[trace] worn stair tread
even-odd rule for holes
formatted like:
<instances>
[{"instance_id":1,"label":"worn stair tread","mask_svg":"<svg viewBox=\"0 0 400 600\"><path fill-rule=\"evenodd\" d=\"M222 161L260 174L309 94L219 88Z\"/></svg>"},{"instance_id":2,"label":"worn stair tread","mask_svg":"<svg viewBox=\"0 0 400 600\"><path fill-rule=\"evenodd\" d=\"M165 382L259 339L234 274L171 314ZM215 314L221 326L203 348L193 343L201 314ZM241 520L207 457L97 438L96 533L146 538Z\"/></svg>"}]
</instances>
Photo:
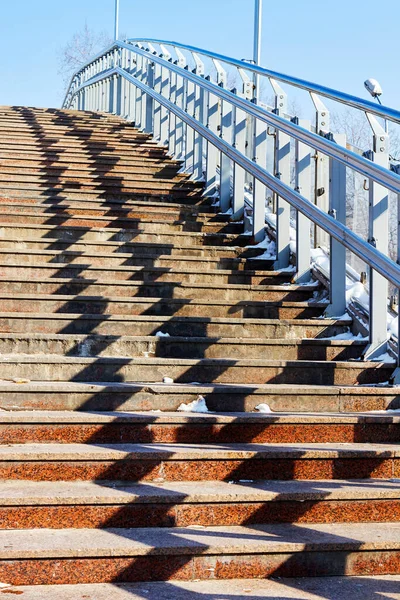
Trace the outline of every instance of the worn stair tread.
<instances>
[{"instance_id":1,"label":"worn stair tread","mask_svg":"<svg viewBox=\"0 0 400 600\"><path fill-rule=\"evenodd\" d=\"M99 365L103 364L118 365L146 365L154 367L159 366L166 366L186 367L206 365L241 367L256 367L261 369L265 367L289 367L315 369L340 369L349 370L362 368L364 370L382 367L394 367L396 360L383 362L379 361L338 361L334 362L298 360L283 360L218 358L200 359L161 358L157 357L151 358L105 357L101 356L95 357L76 357L42 354L34 355L14 354L0 355L0 364L53 364L66 365L70 364L79 365Z\"/></svg>"},{"instance_id":2,"label":"worn stair tread","mask_svg":"<svg viewBox=\"0 0 400 600\"><path fill-rule=\"evenodd\" d=\"M104 234L113 234L121 236L125 234L131 234L135 237L131 240L126 240L116 237L114 241L135 241L140 234L153 235L161 238L171 236L171 232L159 231L147 232L139 227L134 229L114 227L88 227L80 225L71 225L67 226L52 224L38 224L14 222L1 223L0 229L3 233L10 229L25 230L31 232L52 232L53 234L58 231L68 233L72 242L72 233L87 232L89 231L93 233ZM173 236L178 240L179 238L189 240L203 240L208 238L217 239L224 241L232 241L231 246L236 246L235 241L242 240L248 247L249 236L244 234L236 234L220 232L188 231L173 231ZM149 223L154 223L154 221L149 221ZM47 236L42 239L48 239ZM185 224L185 220L181 223ZM20 216L20 213L15 214Z\"/></svg>"},{"instance_id":3,"label":"worn stair tread","mask_svg":"<svg viewBox=\"0 0 400 600\"><path fill-rule=\"evenodd\" d=\"M0 425L11 424L24 424L28 425L43 424L121 424L127 423L157 425L184 424L199 424L203 425L218 424L263 424L269 426L280 424L300 424L304 425L321 424L359 424L378 423L395 424L400 423L400 411L377 412L345 413L281 413L277 412L265 413L258 412L224 413L211 411L207 413L165 412L143 411L139 412L123 411L105 411L101 412L85 411L56 411L36 410L6 411L2 410L0 414Z\"/></svg>"},{"instance_id":4,"label":"worn stair tread","mask_svg":"<svg viewBox=\"0 0 400 600\"><path fill-rule=\"evenodd\" d=\"M174 482L134 484L107 481L97 482L70 481L46 482L7 480L0 480L0 506L47 506L155 504L186 504L255 502L322 501L356 501L400 499L400 480L370 480L361 481L357 480L267 481L241 482L208 481L194 482Z\"/></svg>"},{"instance_id":5,"label":"worn stair tread","mask_svg":"<svg viewBox=\"0 0 400 600\"><path fill-rule=\"evenodd\" d=\"M30 341L39 340L48 341L52 340L63 341L73 340L79 343L89 342L91 340L114 342L143 342L160 344L185 343L195 344L206 343L220 346L237 344L251 346L286 346L290 347L297 346L330 347L347 348L353 346L363 348L367 343L366 339L339 340L328 338L304 338L276 339L247 337L187 336L168 335L164 337L160 337L156 335L139 335L135 336L129 335L98 334L94 333L85 334L41 333L7 333L1 332L1 340ZM21 318L23 318L33 313L24 313ZM125 321L125 315L121 315L121 319ZM100 317L95 315L89 315L89 317ZM4 317L1 312L0 314L0 319ZM190 319L193 317L186 317L184 318ZM114 314L114 318L119 317ZM53 314L57 317L58 313ZM301 319L298 324L301 325Z\"/></svg>"},{"instance_id":6,"label":"worn stair tread","mask_svg":"<svg viewBox=\"0 0 400 600\"><path fill-rule=\"evenodd\" d=\"M96 301L109 302L122 302L125 304L141 304L146 303L150 304L160 302L160 298L140 297L110 296L98 296L81 294L77 296L75 295L63 295L41 294L5 293L0 290L0 301L5 299L26 300L32 300L66 302L75 301L91 303ZM235 304L231 304L225 300L212 299L210 300L196 299L190 300L182 298L172 298L167 301L177 305L196 305L209 307L210 305L223 306L265 306L289 308L326 308L327 304L324 302L319 302L314 300L293 302L287 301L259 301L243 300Z\"/></svg>"},{"instance_id":7,"label":"worn stair tread","mask_svg":"<svg viewBox=\"0 0 400 600\"><path fill-rule=\"evenodd\" d=\"M167 528L108 529L78 529L50 530L46 529L8 530L0 531L0 560L30 559L71 558L134 556L212 555L233 555L314 552L338 552L400 550L400 523L358 523L356 524L314 524L310 525L296 524L277 524L252 526Z\"/></svg>"},{"instance_id":8,"label":"worn stair tread","mask_svg":"<svg viewBox=\"0 0 400 600\"><path fill-rule=\"evenodd\" d=\"M81 382L69 381L65 382L55 381L39 380L32 382L15 379L5 379L0 377L0 390L9 391L29 391L67 393L83 392L120 391L132 392L144 390L158 394L168 393L173 394L190 393L209 394L215 392L227 394L240 393L248 393L252 395L264 394L266 392L278 396L293 392L315 395L338 396L356 395L381 396L390 396L397 395L396 389L386 384L346 386L342 385L284 384L275 384L271 383L259 384L243 383L239 384L231 383L173 383L117 382L113 381L105 382Z\"/></svg>"},{"instance_id":9,"label":"worn stair tread","mask_svg":"<svg viewBox=\"0 0 400 600\"><path fill-rule=\"evenodd\" d=\"M101 281L97 279L91 279L80 277L72 278L51 277L32 280L31 278L26 280L22 277L14 277L4 276L0 278L0 287L2 282L10 282L23 283L26 281L38 283L50 283L64 285L72 283L107 285L142 287L143 283L140 286L140 280L115 280L109 279ZM258 284L246 284L218 283L218 290L230 289L235 290L260 291L281 291L285 292L296 291L306 291L310 293L318 287L318 284L314 285L294 284L281 285L275 284L262 285ZM150 281L143 284L147 286L155 286L159 287L172 285L177 288L199 289L210 290L210 284L182 282L168 282Z\"/></svg>"},{"instance_id":10,"label":"worn stair tread","mask_svg":"<svg viewBox=\"0 0 400 600\"><path fill-rule=\"evenodd\" d=\"M269 579L239 579L199 581L190 582L170 580L166 582L149 582L130 584L99 584L5 587L4 591L16 595L21 594L24 600L83 600L144 600L202 600L210 599L243 600L247 598L251 600L328 600L376 600L380 598L388 600L399 600L400 576L380 576L374 575L370 577L319 577L295 579L280 579L276 581Z\"/></svg>"},{"instance_id":11,"label":"worn stair tread","mask_svg":"<svg viewBox=\"0 0 400 600\"><path fill-rule=\"evenodd\" d=\"M190 271L190 263L206 263L211 262L224 261L224 257L219 257L203 256L199 257L187 255L173 256L166 254L134 254L126 252L113 253L84 251L84 253L76 250L42 250L13 248L11 249L0 248L0 269L3 265L19 267L26 266L43 266L41 262L36 263L26 262L21 264L16 262L13 264L2 263L4 256L10 255L17 261L19 257L51 258L64 257L76 258L80 261L73 263L55 262L49 263L52 265L57 264L75 267L90 265L96 269L109 270L111 267L107 267L107 263L103 266L99 267L95 265L91 265L90 259L104 259L104 261L111 259L145 261L151 260L171 262L171 266L175 272L179 273L183 268L176 268L176 263L189 263L184 272L203 272L211 273L215 272L219 274L232 273L233 269L213 269L207 270L199 268L194 271ZM278 270L253 269L247 268L243 273L247 275L261 275L275 276L279 277L286 274ZM113 266L112 270L118 270L131 269L135 270L144 269L158 270L163 269L167 270L167 267L145 267L138 265L127 266L122 265L118 266ZM238 257L233 257L228 259L235 264L256 267L257 263L254 259L250 259ZM255 259L258 261L266 262L265 259ZM291 273L289 271L286 276L290 277Z\"/></svg>"},{"instance_id":12,"label":"worn stair tread","mask_svg":"<svg viewBox=\"0 0 400 600\"><path fill-rule=\"evenodd\" d=\"M81 262L68 263L60 262L32 262L19 263L17 257L15 263L9 263L1 261L1 249L0 251L0 270L5 268L10 269L36 269L43 270L44 278L46 278L46 270L76 269L78 271L82 270L95 273L98 272L102 273L111 271L121 273L129 273L152 272L163 274L169 274L179 276L184 274L193 275L204 275L211 276L213 275L239 277L260 277L281 279L281 277L286 275L290 278L290 274L281 273L280 271L247 270L225 269L202 269L193 267L188 259L188 267L177 268L153 266L140 266L133 265L123 266L112 266L94 265L87 261L85 254L80 256ZM14 255L41 256L42 252L15 251L7 252ZM173 257L172 263L182 261L181 257ZM46 252L45 256L52 256L52 252L42 251ZM118 258L119 255L109 255L113 258ZM65 253L60 252L60 257ZM57 252L54 252L54 256L57 256ZM96 255L101 258L103 255ZM128 258L133 258L130 254ZM103 256L106 260L107 255Z\"/></svg>"},{"instance_id":13,"label":"worn stair tread","mask_svg":"<svg viewBox=\"0 0 400 600\"><path fill-rule=\"evenodd\" d=\"M129 444L27 443L0 445L0 462L59 461L110 461L133 460L168 461L249 460L297 459L374 458L400 458L400 448L398 444L351 443L273 444L265 444L245 443L192 445L188 444L169 443Z\"/></svg>"}]
</instances>

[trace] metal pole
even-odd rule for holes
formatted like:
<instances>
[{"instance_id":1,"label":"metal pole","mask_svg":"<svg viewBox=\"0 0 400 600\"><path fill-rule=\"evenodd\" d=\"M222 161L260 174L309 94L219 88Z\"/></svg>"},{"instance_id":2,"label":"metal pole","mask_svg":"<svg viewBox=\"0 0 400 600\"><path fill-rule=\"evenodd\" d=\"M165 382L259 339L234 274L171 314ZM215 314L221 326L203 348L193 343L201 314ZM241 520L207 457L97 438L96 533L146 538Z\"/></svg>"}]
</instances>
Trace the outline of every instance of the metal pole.
<instances>
[{"instance_id":1,"label":"metal pole","mask_svg":"<svg viewBox=\"0 0 400 600\"><path fill-rule=\"evenodd\" d=\"M114 37L115 41L117 41L119 37L119 8L120 0L115 0L115 22Z\"/></svg>"},{"instance_id":2,"label":"metal pole","mask_svg":"<svg viewBox=\"0 0 400 600\"><path fill-rule=\"evenodd\" d=\"M255 7L254 30L254 43L253 60L255 64L259 66L261 62L261 48L262 26L262 4L263 0L255 0ZM254 102L256 103L259 96L259 90L260 76L254 73Z\"/></svg>"}]
</instances>

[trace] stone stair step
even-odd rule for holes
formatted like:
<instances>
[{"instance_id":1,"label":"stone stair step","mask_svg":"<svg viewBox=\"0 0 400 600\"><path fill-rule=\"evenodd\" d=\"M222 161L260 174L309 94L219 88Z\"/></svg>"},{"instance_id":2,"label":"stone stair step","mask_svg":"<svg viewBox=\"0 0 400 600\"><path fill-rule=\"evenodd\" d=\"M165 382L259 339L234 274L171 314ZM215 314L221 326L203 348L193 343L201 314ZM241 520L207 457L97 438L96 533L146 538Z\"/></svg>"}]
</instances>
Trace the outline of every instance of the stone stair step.
<instances>
[{"instance_id":1,"label":"stone stair step","mask_svg":"<svg viewBox=\"0 0 400 600\"><path fill-rule=\"evenodd\" d=\"M134 240L128 242L108 240L103 241L89 240L80 241L52 238L48 237L42 238L34 238L0 237L0 249L5 250L24 250L29 249L37 252L46 251L75 252L81 255L115 254L122 253L131 256L155 256L159 257L168 256L201 257L212 259L231 259L252 260L248 263L254 270L266 263L271 264L273 259L263 259L258 257L263 253L263 249L253 248L245 248L238 246L184 245L174 245L166 243L152 243L138 242Z\"/></svg>"},{"instance_id":2,"label":"stone stair step","mask_svg":"<svg viewBox=\"0 0 400 600\"><path fill-rule=\"evenodd\" d=\"M17 530L0 532L0 580L12 585L55 584L98 583L179 579L184 580L223 579L243 576L244 564L246 577L263 578L270 576L279 577L303 576L312 571L314 576L358 575L367 571L369 575L386 575L399 568L400 552L400 523L306 525L280 524L245 527L169 528L122 529Z\"/></svg>"},{"instance_id":3,"label":"stone stair step","mask_svg":"<svg viewBox=\"0 0 400 600\"><path fill-rule=\"evenodd\" d=\"M224 300L157 298L134 298L113 296L109 297L97 296L40 295L18 294L5 294L0 292L0 304L4 312L39 313L59 313L117 315L180 316L194 316L201 317L207 312L208 317L214 317L278 319L313 319L321 316L326 308L326 303L308 302L267 302L245 301L229 304Z\"/></svg>"},{"instance_id":4,"label":"stone stair step","mask_svg":"<svg viewBox=\"0 0 400 600\"><path fill-rule=\"evenodd\" d=\"M87 227L75 225L68 227L64 225L17 223L2 223L0 227L0 237L7 239L11 237L23 240L30 239L55 239L73 242L97 241L102 242L112 241L117 242L133 242L153 244L159 244L197 246L243 247L249 244L249 236L230 234L219 232L191 232L181 231L171 232L145 231L141 228L137 229L123 229L107 227Z\"/></svg>"},{"instance_id":5,"label":"stone stair step","mask_svg":"<svg viewBox=\"0 0 400 600\"><path fill-rule=\"evenodd\" d=\"M194 359L215 358L262 359L266 357L272 360L295 360L342 361L360 358L367 345L367 341L338 341L311 339L289 340L257 338L186 337L174 336L165 337L147 336L103 335L90 333L85 335L73 334L31 334L21 333L11 334L1 333L1 348L3 354L54 354L90 357L100 356L141 358L154 356L162 358L190 358Z\"/></svg>"},{"instance_id":6,"label":"stone stair step","mask_svg":"<svg viewBox=\"0 0 400 600\"><path fill-rule=\"evenodd\" d=\"M1 211L1 218L2 224L23 225L50 225L54 227L67 227L106 228L162 233L174 232L223 233L240 235L243 227L240 223L201 221L173 221L160 217L159 220L148 215L144 219L121 216L97 216L73 214L60 214L48 212L36 212L34 207L31 212L20 212L12 210L6 213Z\"/></svg>"},{"instance_id":7,"label":"stone stair step","mask_svg":"<svg viewBox=\"0 0 400 600\"><path fill-rule=\"evenodd\" d=\"M389 363L353 361L355 362L297 361L246 359L180 359L154 358L133 359L122 357L103 357L89 358L42 355L0 355L0 365L3 379L20 378L38 381L44 380L61 381L103 382L116 380L121 381L148 383L162 382L165 376L179 383L192 383L190 382L233 384L247 383L254 384L277 383L319 385L343 385L374 384L388 382L394 373L395 362Z\"/></svg>"},{"instance_id":8,"label":"stone stair step","mask_svg":"<svg viewBox=\"0 0 400 600\"><path fill-rule=\"evenodd\" d=\"M187 232L222 233L240 234L244 225L233 223L215 222L207 221L169 221L162 218L159 220L151 218L151 215L147 215L145 219L120 216L100 216L61 214L46 212L42 213L38 212L20 212L12 210L8 212L1 212L1 220L2 224L25 225L47 225L68 227L107 228L119 229L150 232ZM33 207L33 211L37 210Z\"/></svg>"},{"instance_id":9,"label":"stone stair step","mask_svg":"<svg viewBox=\"0 0 400 600\"><path fill-rule=\"evenodd\" d=\"M0 444L18 443L76 443L80 444L157 443L201 444L241 443L274 444L287 443L308 444L321 443L356 444L367 443L377 444L398 443L400 436L400 415L365 413L341 414L275 413L192 413L172 412L166 413L144 412L103 412L51 411L4 411L0 413Z\"/></svg>"},{"instance_id":10,"label":"stone stair step","mask_svg":"<svg viewBox=\"0 0 400 600\"><path fill-rule=\"evenodd\" d=\"M29 278L15 277L2 277L0 281L0 292L7 294L33 294L76 295L83 294L84 296L93 295L106 297L112 295L121 297L162 298L188 299L195 300L219 300L223 295L227 303L232 302L240 303L244 301L287 301L292 302L309 300L317 288L313 286L291 285L282 286L276 285L259 286L255 285L233 284L219 284L215 288L203 283L167 282L152 281L148 282L113 280L100 282L96 279L82 279L78 275L76 279L64 277L33 280Z\"/></svg>"},{"instance_id":11,"label":"stone stair step","mask_svg":"<svg viewBox=\"0 0 400 600\"><path fill-rule=\"evenodd\" d=\"M293 579L279 578L279 582L269 579L231 579L195 581L184 581L170 580L166 582L151 582L124 584L101 584L29 586L5 588L12 594L23 594L24 600L52 600L56 597L60 600L108 600L112 598L116 600L168 600L197 600L209 598L227 598L231 600L248 598L252 600L268 599L273 600L325 600L329 598L344 600L374 600L374 596L394 600L398 600L398 591L400 584L400 576L393 575L387 576L374 575L357 577L320 577Z\"/></svg>"},{"instance_id":12,"label":"stone stair step","mask_svg":"<svg viewBox=\"0 0 400 600\"><path fill-rule=\"evenodd\" d=\"M140 384L117 382L58 382L46 381L24 382L19 378L10 381L0 380L0 407L2 411L11 411L15 413L22 410L73 411L134 411L176 411L181 404L193 402L200 395L205 397L209 410L220 412L252 412L261 404L268 404L273 412L290 413L362 413L366 411L378 411L390 419L393 415L392 410L400 410L400 398L395 388L384 386L355 387L271 384L258 385L244 384L200 384L196 382L188 384Z\"/></svg>"},{"instance_id":13,"label":"stone stair step","mask_svg":"<svg viewBox=\"0 0 400 600\"><path fill-rule=\"evenodd\" d=\"M268 277L275 280L289 281L293 273L288 272L274 272L272 268L272 260L249 260L238 257L203 256L199 257L182 255L178 256L165 256L157 254L121 253L101 253L88 250L84 251L65 249L67 250L57 250L53 249L45 250L9 248L0 248L0 273L3 265L15 266L19 264L26 266L36 266L46 263L69 265L74 263L78 266L87 265L98 267L102 267L102 271L108 272L112 267L126 267L131 266L142 267L146 269L157 268L179 271L195 269L197 273L209 270L218 272L231 271L249 272L249 275L256 276L260 272L260 276L269 270ZM112 269L114 273L119 272Z\"/></svg>"},{"instance_id":14,"label":"stone stair step","mask_svg":"<svg viewBox=\"0 0 400 600\"><path fill-rule=\"evenodd\" d=\"M135 187L123 187L112 184L103 186L93 184L93 186L83 186L79 184L67 186L65 184L54 182L41 183L35 184L31 182L2 182L1 186L3 197L11 195L15 196L20 190L24 195L28 191L29 195L45 196L50 196L56 199L67 198L84 199L92 197L100 197L104 199L116 197L122 198L124 197L144 199L146 197L158 197L164 202L173 197L180 203L184 200L192 198L194 203L202 204L203 201L200 188L197 188L189 182L180 184L170 184L154 181L150 181L145 185L139 184Z\"/></svg>"},{"instance_id":15,"label":"stone stair step","mask_svg":"<svg viewBox=\"0 0 400 600\"><path fill-rule=\"evenodd\" d=\"M51 261L51 255L40 252L39 256L28 252L21 251L8 256L8 260L3 260L0 254L0 281L11 277L15 278L37 280L53 278L62 279L71 279L94 280L99 283L114 281L145 282L174 283L178 286L182 283L209 285L214 288L220 284L253 285L261 286L276 285L290 281L293 272L256 271L248 269L220 269L206 268L201 270L189 262L182 264L182 268L175 268L164 266L113 265L111 258L109 267L103 264L93 264L83 256L76 257L79 262L64 262L62 254L53 254L55 260ZM107 263L107 258L98 257L99 263ZM14 263L10 262L14 254ZM41 257L45 259L42 263Z\"/></svg>"},{"instance_id":16,"label":"stone stair step","mask_svg":"<svg viewBox=\"0 0 400 600\"><path fill-rule=\"evenodd\" d=\"M292 320L250 319L207 317L163 317L143 315L102 315L58 313L54 314L20 313L0 313L0 330L4 333L49 333L80 334L99 333L122 336L154 336L159 332L172 336L204 338L204 337L245 338L250 342L258 338L281 340L291 340L292 345L297 340L304 338L327 338L347 332L352 320L342 319L296 319ZM333 345L334 340L328 340L328 345Z\"/></svg>"},{"instance_id":17,"label":"stone stair step","mask_svg":"<svg viewBox=\"0 0 400 600\"><path fill-rule=\"evenodd\" d=\"M141 481L147 484L171 481L234 481L350 479L398 479L400 474L400 452L398 444L350 444L314 443L306 445L297 443L285 444L201 444L128 444L26 443L0 445L0 479L43 481Z\"/></svg>"},{"instance_id":18,"label":"stone stair step","mask_svg":"<svg viewBox=\"0 0 400 600\"><path fill-rule=\"evenodd\" d=\"M151 485L108 482L42 482L10 480L1 482L0 505L0 529L81 529L110 528L157 527L226 526L274 523L371 523L400 522L400 490L398 482L381 480L299 481L268 481L240 483L230 483L221 481L183 482L173 482Z\"/></svg>"},{"instance_id":19,"label":"stone stair step","mask_svg":"<svg viewBox=\"0 0 400 600\"><path fill-rule=\"evenodd\" d=\"M135 198L127 199L117 198L106 200L94 197L80 200L68 199L58 202L53 202L52 198L38 197L0 196L1 203L0 207L7 206L24 208L31 207L41 210L49 209L54 210L62 208L95 210L99 209L104 210L108 209L125 210L137 210L147 214L160 213L164 215L171 214L176 215L181 215L186 219L199 216L203 218L210 218L224 220L229 220L229 215L221 214L217 212L217 207L210 205L189 205L184 203L174 202L158 201L150 199L145 201Z\"/></svg>"},{"instance_id":20,"label":"stone stair step","mask_svg":"<svg viewBox=\"0 0 400 600\"><path fill-rule=\"evenodd\" d=\"M121 202L119 203L96 202L92 200L76 202L61 202L55 205L47 202L41 203L31 201L23 203L17 198L11 203L5 199L1 199L0 208L0 213L17 212L24 214L42 214L48 216L66 215L77 216L93 216L126 218L130 220L142 220L147 221L151 218L165 222L185 221L190 222L194 221L204 223L229 223L229 215L219 214L212 212L194 211L189 208L184 210L178 206L176 207L168 203L159 203L159 207L153 202L152 206L146 207L141 204L136 206L132 201L130 205Z\"/></svg>"}]
</instances>

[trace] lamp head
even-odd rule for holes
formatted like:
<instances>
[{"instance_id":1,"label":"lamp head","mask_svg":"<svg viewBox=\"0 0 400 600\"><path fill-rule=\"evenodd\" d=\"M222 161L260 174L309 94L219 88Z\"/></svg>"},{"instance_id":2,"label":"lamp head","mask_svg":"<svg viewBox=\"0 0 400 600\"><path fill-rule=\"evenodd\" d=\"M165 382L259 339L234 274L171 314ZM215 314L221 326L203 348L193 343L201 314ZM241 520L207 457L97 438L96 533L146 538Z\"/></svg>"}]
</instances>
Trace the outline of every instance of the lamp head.
<instances>
[{"instance_id":1,"label":"lamp head","mask_svg":"<svg viewBox=\"0 0 400 600\"><path fill-rule=\"evenodd\" d=\"M367 90L371 95L374 99L382 95L382 89L379 83L374 79L370 78L370 79L365 80L364 85Z\"/></svg>"}]
</instances>

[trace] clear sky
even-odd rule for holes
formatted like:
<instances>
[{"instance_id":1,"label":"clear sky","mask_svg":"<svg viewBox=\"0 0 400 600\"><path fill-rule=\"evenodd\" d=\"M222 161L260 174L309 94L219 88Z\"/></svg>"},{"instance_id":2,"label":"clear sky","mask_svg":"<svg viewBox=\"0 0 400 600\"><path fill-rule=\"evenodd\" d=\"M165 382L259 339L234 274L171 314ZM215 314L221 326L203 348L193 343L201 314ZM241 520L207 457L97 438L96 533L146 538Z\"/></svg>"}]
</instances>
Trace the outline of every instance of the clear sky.
<instances>
[{"instance_id":1,"label":"clear sky","mask_svg":"<svg viewBox=\"0 0 400 600\"><path fill-rule=\"evenodd\" d=\"M397 108L400 96L400 80L398 76L398 21L395 0L380 3L375 0L338 0L321 2L316 0L264 0L263 38L263 66L366 97L362 82L370 76L379 80L384 90L383 103ZM80 30L86 21L92 30L113 34L114 0L0 0L0 104L12 104L60 107L62 95L62 81L58 73L58 53L76 31ZM169 39L188 43L240 58L251 57L253 29L253 0L121 0L121 31L132 37L149 37Z\"/></svg>"}]
</instances>

